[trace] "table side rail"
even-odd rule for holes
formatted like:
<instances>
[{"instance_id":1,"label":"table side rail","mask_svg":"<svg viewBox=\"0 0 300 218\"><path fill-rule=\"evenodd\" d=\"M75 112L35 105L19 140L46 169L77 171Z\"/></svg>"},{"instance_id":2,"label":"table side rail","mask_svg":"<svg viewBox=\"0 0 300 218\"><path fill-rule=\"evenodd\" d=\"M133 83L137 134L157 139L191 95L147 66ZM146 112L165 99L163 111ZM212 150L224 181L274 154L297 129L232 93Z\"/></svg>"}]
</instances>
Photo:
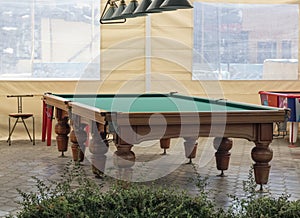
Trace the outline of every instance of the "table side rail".
<instances>
[{"instance_id":1,"label":"table side rail","mask_svg":"<svg viewBox=\"0 0 300 218\"><path fill-rule=\"evenodd\" d=\"M61 97L59 97L53 95L45 94L43 97L43 101L48 105L50 105L63 110L68 111L68 106L69 108L68 104L70 102L66 99Z\"/></svg>"},{"instance_id":2,"label":"table side rail","mask_svg":"<svg viewBox=\"0 0 300 218\"><path fill-rule=\"evenodd\" d=\"M234 101L229 100L221 98L219 99L213 99L201 97L190 96L186 96L178 94L173 94L172 97L175 97L184 99L188 99L192 101L202 101L209 104L224 105L224 107L229 106L239 108L242 110L251 108L252 111L257 110L277 110L278 108L270 106L260 105L247 103Z\"/></svg>"},{"instance_id":3,"label":"table side rail","mask_svg":"<svg viewBox=\"0 0 300 218\"><path fill-rule=\"evenodd\" d=\"M105 124L105 122L106 120L104 115L106 111L100 109L95 107L85 105L80 103L74 102L69 102L68 104L71 109L71 113L83 117L83 118L95 121L101 124Z\"/></svg>"},{"instance_id":4,"label":"table side rail","mask_svg":"<svg viewBox=\"0 0 300 218\"><path fill-rule=\"evenodd\" d=\"M212 113L210 112L192 113L194 112L180 113L176 112L172 113L110 113L106 115L107 121L111 121L116 123L119 125L126 125L129 123L132 125L144 125L146 119L148 123L151 118L151 124L155 125L156 124L158 125L162 123L173 124L193 124L197 123L201 124L234 123L264 123L281 122L285 120L286 114L286 110L278 110L276 111L259 111L244 113L246 112L216 112ZM161 115L165 119L163 121Z\"/></svg>"}]
</instances>

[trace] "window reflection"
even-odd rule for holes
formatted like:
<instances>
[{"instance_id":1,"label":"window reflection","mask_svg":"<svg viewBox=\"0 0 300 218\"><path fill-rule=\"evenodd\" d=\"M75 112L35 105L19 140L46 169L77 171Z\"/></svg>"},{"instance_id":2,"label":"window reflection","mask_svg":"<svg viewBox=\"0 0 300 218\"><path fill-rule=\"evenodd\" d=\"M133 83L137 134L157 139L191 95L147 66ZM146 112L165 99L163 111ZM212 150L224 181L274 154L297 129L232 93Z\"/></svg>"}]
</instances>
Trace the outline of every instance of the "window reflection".
<instances>
[{"instance_id":1,"label":"window reflection","mask_svg":"<svg viewBox=\"0 0 300 218\"><path fill-rule=\"evenodd\" d=\"M274 70L278 70L276 64L281 61L283 65L295 64L294 59L298 59L298 27L299 11L297 4L286 4L282 5L276 4L240 4L206 3L194 2L194 44L193 67L193 79L206 80L255 80L265 79L264 74L265 64L268 59L268 67ZM283 74L287 73L297 79L297 71L292 66L293 72L281 72ZM273 79L291 79L283 76L276 78L280 72L275 72ZM269 59L276 60L274 66L271 66Z\"/></svg>"},{"instance_id":2,"label":"window reflection","mask_svg":"<svg viewBox=\"0 0 300 218\"><path fill-rule=\"evenodd\" d=\"M99 7L100 1L73 0L63 1L44 0L42 1L37 0L31 1L8 1L0 2L0 51L1 55L0 64L0 73L1 79L48 78L87 78L99 78L100 74L98 57L100 48L99 41Z\"/></svg>"}]
</instances>

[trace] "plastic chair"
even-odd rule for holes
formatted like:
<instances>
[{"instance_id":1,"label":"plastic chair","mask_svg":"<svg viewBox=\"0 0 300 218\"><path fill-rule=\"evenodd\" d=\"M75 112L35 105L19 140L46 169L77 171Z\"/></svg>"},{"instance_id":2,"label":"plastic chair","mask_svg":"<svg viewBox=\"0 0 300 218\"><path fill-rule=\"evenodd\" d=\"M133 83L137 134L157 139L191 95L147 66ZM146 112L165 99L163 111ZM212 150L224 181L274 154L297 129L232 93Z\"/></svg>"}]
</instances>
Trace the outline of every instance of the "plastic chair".
<instances>
[{"instance_id":1,"label":"plastic chair","mask_svg":"<svg viewBox=\"0 0 300 218\"><path fill-rule=\"evenodd\" d=\"M33 95L8 95L7 98L9 98L13 97L17 98L17 113L11 113L7 116L9 116L9 135L7 141L9 144L10 146L11 144L11 137L14 131L17 124L18 123L23 123L23 124L31 142L33 142L33 145L35 145L35 131L34 118L33 113L23 113L22 108L22 103L23 97L33 97ZM28 128L25 122L26 118L27 119L31 117L32 119L32 138L29 132ZM12 128L11 127L11 119L15 119L15 122Z\"/></svg>"}]
</instances>

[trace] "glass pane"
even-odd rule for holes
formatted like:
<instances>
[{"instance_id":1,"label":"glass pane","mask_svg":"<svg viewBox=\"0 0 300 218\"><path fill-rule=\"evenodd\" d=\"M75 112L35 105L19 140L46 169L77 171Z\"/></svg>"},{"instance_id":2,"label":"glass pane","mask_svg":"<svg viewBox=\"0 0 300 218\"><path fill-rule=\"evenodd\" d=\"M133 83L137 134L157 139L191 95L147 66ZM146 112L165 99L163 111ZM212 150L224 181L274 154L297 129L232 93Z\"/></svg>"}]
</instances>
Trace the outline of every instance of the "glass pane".
<instances>
[{"instance_id":1,"label":"glass pane","mask_svg":"<svg viewBox=\"0 0 300 218\"><path fill-rule=\"evenodd\" d=\"M100 49L99 31L100 1L90 0L69 0L65 1L55 0L23 0L19 1L13 0L11 1L0 1L0 17L1 21L0 26L0 51L1 55L0 64L0 79L54 79L58 78L75 79L100 79L99 55Z\"/></svg>"},{"instance_id":2,"label":"glass pane","mask_svg":"<svg viewBox=\"0 0 300 218\"><path fill-rule=\"evenodd\" d=\"M206 3L194 2L194 44L193 67L193 79L198 80L274 80L298 80L298 31L299 10L297 4L240 4Z\"/></svg>"}]
</instances>

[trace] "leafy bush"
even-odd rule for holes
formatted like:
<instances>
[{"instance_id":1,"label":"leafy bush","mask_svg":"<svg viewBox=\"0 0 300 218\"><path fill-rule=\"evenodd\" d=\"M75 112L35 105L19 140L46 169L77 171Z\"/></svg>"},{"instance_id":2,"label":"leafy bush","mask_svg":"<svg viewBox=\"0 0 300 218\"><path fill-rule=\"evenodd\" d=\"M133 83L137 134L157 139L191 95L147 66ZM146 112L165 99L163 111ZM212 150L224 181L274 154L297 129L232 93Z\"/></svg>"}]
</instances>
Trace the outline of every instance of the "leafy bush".
<instances>
[{"instance_id":1,"label":"leafy bush","mask_svg":"<svg viewBox=\"0 0 300 218\"><path fill-rule=\"evenodd\" d=\"M50 184L46 185L43 181L35 177L33 177L37 184L38 193L33 192L27 193L18 190L22 198L21 204L22 206L22 211L17 214L17 217L31 218L38 217L89 217L95 217L94 214L97 210L98 205L101 203L101 198L102 194L100 191L101 187L92 180L88 179L80 165L75 165L73 168L71 165L67 165L65 172L60 181L50 181Z\"/></svg>"},{"instance_id":2,"label":"leafy bush","mask_svg":"<svg viewBox=\"0 0 300 218\"><path fill-rule=\"evenodd\" d=\"M103 196L103 203L99 209L100 213L102 217L134 217L138 218L143 217L211 217L217 217L219 213L214 208L213 204L205 198L201 198L199 197L193 198L184 192L179 192L174 189L168 189L161 187L154 187L134 184L125 189L120 186L115 187Z\"/></svg>"},{"instance_id":3,"label":"leafy bush","mask_svg":"<svg viewBox=\"0 0 300 218\"><path fill-rule=\"evenodd\" d=\"M243 189L245 193L246 198L238 198L235 196L231 196L233 200L233 206L229 209L234 215L234 217L243 218L293 218L300 217L300 200L294 201L290 201L288 200L290 196L286 195L281 195L280 197L276 198L270 194L256 191L256 186L255 180L253 176L253 168L250 168L248 176L248 180L243 182Z\"/></svg>"},{"instance_id":4,"label":"leafy bush","mask_svg":"<svg viewBox=\"0 0 300 218\"><path fill-rule=\"evenodd\" d=\"M34 177L37 184L38 193L33 192L27 193L18 190L23 199L20 203L22 206L22 211L17 214L17 217L23 218L44 217L111 217L156 217L217 217L224 212L220 210L215 210L213 203L207 199L205 195L193 198L184 192L179 192L175 189L142 185L138 184L119 182L115 184L106 192L102 191L102 186L97 184L92 180L88 179L80 165L69 166L66 169L66 171L61 180L57 182L52 182L48 185L39 179Z\"/></svg>"},{"instance_id":5,"label":"leafy bush","mask_svg":"<svg viewBox=\"0 0 300 218\"><path fill-rule=\"evenodd\" d=\"M65 172L60 181L54 182L47 184L36 178L38 192L25 193L19 190L19 192L22 197L21 205L23 209L16 216L21 218L48 217L55 217L78 218L82 217L86 218L91 217L123 217L138 218L145 217L149 218L154 217L184 217L188 218L197 217L241 218L248 217L258 218L277 217L300 217L300 201L289 201L287 196L282 196L277 199L269 196L258 194L255 190L256 185L252 175L252 171L249 172L249 178L244 184L245 198L240 199L232 195L233 206L226 210L221 209L217 209L213 201L208 198L205 190L206 180L199 176L195 182L199 189L199 194L193 197L182 191L168 187L149 186L138 184L122 182L117 182L107 191L102 190L102 186L87 177L80 165L68 165Z\"/></svg>"}]
</instances>

